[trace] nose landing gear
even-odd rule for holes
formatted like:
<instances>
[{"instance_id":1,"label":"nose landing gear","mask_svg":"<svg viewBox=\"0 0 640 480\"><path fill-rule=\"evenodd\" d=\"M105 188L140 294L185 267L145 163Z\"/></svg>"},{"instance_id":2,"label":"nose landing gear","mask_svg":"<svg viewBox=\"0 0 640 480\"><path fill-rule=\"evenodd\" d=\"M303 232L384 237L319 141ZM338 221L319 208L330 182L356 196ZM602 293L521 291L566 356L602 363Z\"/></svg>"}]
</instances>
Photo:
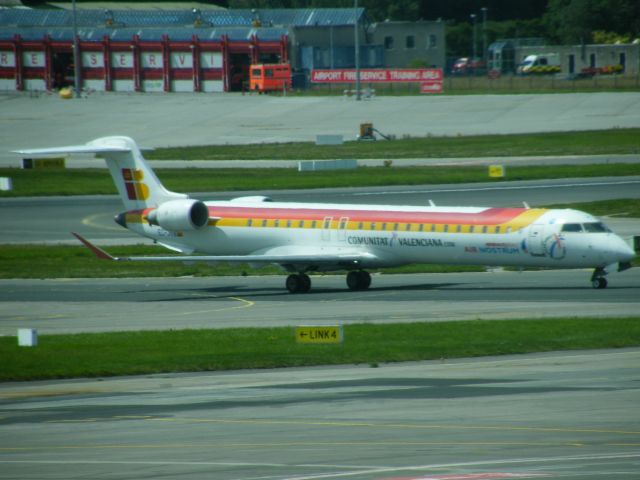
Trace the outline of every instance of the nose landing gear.
<instances>
[{"instance_id":1,"label":"nose landing gear","mask_svg":"<svg viewBox=\"0 0 640 480\"><path fill-rule=\"evenodd\" d=\"M601 267L597 267L594 272L591 278L591 282L594 289L603 289L607 287L608 283L606 277L607 273L605 269Z\"/></svg>"}]
</instances>

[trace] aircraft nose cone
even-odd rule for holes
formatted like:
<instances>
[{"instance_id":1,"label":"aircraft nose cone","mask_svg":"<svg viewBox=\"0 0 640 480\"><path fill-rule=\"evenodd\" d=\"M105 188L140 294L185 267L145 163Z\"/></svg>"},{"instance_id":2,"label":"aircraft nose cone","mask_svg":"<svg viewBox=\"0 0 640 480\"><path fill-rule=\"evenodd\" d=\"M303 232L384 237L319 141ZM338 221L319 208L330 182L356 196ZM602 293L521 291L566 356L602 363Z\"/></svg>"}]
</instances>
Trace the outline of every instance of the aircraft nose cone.
<instances>
[{"instance_id":1,"label":"aircraft nose cone","mask_svg":"<svg viewBox=\"0 0 640 480\"><path fill-rule=\"evenodd\" d=\"M634 259L636 255L633 249L621 238L616 236L612 240L610 244L610 250L611 252L618 262L629 262Z\"/></svg>"}]
</instances>

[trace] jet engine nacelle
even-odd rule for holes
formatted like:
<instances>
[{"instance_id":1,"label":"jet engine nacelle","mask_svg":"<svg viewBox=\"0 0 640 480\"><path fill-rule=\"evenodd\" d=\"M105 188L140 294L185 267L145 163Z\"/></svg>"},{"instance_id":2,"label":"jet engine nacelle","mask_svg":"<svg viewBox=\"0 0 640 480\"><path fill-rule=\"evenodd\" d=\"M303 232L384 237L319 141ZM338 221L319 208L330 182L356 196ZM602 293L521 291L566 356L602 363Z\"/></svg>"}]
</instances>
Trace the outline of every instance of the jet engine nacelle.
<instances>
[{"instance_id":1,"label":"jet engine nacelle","mask_svg":"<svg viewBox=\"0 0 640 480\"><path fill-rule=\"evenodd\" d=\"M170 231L196 230L202 228L207 225L209 217L208 207L201 201L189 199L180 199L166 202L162 204L157 208L149 212L147 219L150 224L156 225Z\"/></svg>"}]
</instances>

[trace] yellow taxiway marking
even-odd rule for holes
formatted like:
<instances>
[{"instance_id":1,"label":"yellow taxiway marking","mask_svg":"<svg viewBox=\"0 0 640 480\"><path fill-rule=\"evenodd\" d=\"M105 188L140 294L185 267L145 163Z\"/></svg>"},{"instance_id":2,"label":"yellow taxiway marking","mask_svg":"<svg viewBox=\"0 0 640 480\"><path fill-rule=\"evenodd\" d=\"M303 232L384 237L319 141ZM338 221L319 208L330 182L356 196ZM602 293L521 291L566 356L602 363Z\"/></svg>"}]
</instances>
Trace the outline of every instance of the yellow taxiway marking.
<instances>
[{"instance_id":1,"label":"yellow taxiway marking","mask_svg":"<svg viewBox=\"0 0 640 480\"><path fill-rule=\"evenodd\" d=\"M429 446L475 446L497 447L510 446L533 447L571 447L582 448L592 446L591 444L570 442L524 442L502 441L418 441L378 440L364 441L336 441L302 442L298 441L286 442L266 442L262 443L254 442L241 443L237 442L225 443L176 443L140 444L111 444L51 445L0 447L0 452L17 452L45 450L89 450L146 449L172 449L215 448L268 448L301 447L305 448L314 447L342 447L346 446L359 447L384 446L394 447ZM619 447L621 444L609 443L597 444L598 447ZM635 444L623 446L638 446Z\"/></svg>"},{"instance_id":2,"label":"yellow taxiway marking","mask_svg":"<svg viewBox=\"0 0 640 480\"><path fill-rule=\"evenodd\" d=\"M86 217L81 221L83 225L104 230L115 231L120 231L124 230L120 227L118 227L97 223L96 220L102 217L111 217L114 215L108 214L94 214Z\"/></svg>"},{"instance_id":3,"label":"yellow taxiway marking","mask_svg":"<svg viewBox=\"0 0 640 480\"><path fill-rule=\"evenodd\" d=\"M21 316L9 317L8 320L13 321L26 321L45 320L58 319L62 318L66 318L66 316L61 314L52 314L54 315L36 316Z\"/></svg>"},{"instance_id":4,"label":"yellow taxiway marking","mask_svg":"<svg viewBox=\"0 0 640 480\"><path fill-rule=\"evenodd\" d=\"M211 309L196 311L183 312L178 315L185 316L198 314L211 313L235 310L249 308L254 306L255 302L238 297L224 297L222 298L234 300L242 304L231 307L227 307L215 309ZM205 295L197 295L202 297L221 298L213 296L213 297Z\"/></svg>"},{"instance_id":5,"label":"yellow taxiway marking","mask_svg":"<svg viewBox=\"0 0 640 480\"><path fill-rule=\"evenodd\" d=\"M287 425L365 428L431 430L449 430L514 431L545 432L572 433L588 433L634 435L640 435L640 431L636 431L605 429L575 428L543 427L511 426L475 426L441 425L399 424L392 424L368 422L339 422L291 420L263 420L251 419L243 420L184 418L152 418L151 421L190 423L211 423L234 424L273 425Z\"/></svg>"},{"instance_id":6,"label":"yellow taxiway marking","mask_svg":"<svg viewBox=\"0 0 640 480\"><path fill-rule=\"evenodd\" d=\"M409 430L457 430L518 432L563 433L612 434L635 436L640 436L640 431L608 429L519 426L463 425L396 424L390 423L306 420L221 419L193 418L189 417L179 418L156 417L151 415L139 415L137 416L120 416L96 418L60 420L52 420L45 423L63 423L105 421L127 419L169 423L192 424L265 425L296 426L307 427L312 426L350 428L374 428L390 430L404 429ZM625 443L619 442L615 445L625 445L634 446L638 443ZM563 442L563 444L580 445L580 442Z\"/></svg>"}]
</instances>

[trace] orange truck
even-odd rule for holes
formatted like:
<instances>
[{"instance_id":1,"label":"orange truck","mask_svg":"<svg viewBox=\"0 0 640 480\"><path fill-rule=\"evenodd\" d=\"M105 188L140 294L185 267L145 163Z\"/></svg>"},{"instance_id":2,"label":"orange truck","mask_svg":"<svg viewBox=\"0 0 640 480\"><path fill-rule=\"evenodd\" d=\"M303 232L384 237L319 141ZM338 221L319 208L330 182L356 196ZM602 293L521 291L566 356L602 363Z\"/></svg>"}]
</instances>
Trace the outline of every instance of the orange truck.
<instances>
[{"instance_id":1,"label":"orange truck","mask_svg":"<svg viewBox=\"0 0 640 480\"><path fill-rule=\"evenodd\" d=\"M281 91L284 89L290 90L292 85L290 64L252 64L250 67L250 90L262 93L270 91Z\"/></svg>"}]
</instances>

